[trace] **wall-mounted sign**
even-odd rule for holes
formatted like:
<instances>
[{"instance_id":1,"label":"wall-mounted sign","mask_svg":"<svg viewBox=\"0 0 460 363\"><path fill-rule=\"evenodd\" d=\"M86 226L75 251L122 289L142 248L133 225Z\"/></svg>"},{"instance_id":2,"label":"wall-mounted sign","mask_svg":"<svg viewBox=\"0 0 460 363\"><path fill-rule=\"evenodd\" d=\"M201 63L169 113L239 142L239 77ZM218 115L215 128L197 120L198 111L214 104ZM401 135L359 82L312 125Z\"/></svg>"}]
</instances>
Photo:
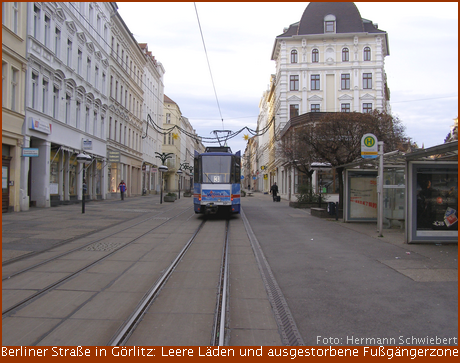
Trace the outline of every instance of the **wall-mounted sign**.
<instances>
[{"instance_id":1,"label":"wall-mounted sign","mask_svg":"<svg viewBox=\"0 0 460 363\"><path fill-rule=\"evenodd\" d=\"M92 140L88 139L82 139L82 150L92 150Z\"/></svg>"},{"instance_id":2,"label":"wall-mounted sign","mask_svg":"<svg viewBox=\"0 0 460 363\"><path fill-rule=\"evenodd\" d=\"M363 136L361 140L361 157L364 158L377 158L378 154L378 141L376 136L374 135L369 133L364 135Z\"/></svg>"},{"instance_id":3,"label":"wall-mounted sign","mask_svg":"<svg viewBox=\"0 0 460 363\"><path fill-rule=\"evenodd\" d=\"M114 151L108 150L107 153L108 162L111 163L119 163L120 161L120 151Z\"/></svg>"},{"instance_id":4,"label":"wall-mounted sign","mask_svg":"<svg viewBox=\"0 0 460 363\"><path fill-rule=\"evenodd\" d=\"M29 129L37 131L43 133L47 134L51 134L52 128L51 124L49 122L45 122L40 120L33 119L32 117L28 119L30 120L29 126Z\"/></svg>"},{"instance_id":5,"label":"wall-mounted sign","mask_svg":"<svg viewBox=\"0 0 460 363\"><path fill-rule=\"evenodd\" d=\"M38 157L39 155L39 149L37 148L22 148L22 157Z\"/></svg>"}]
</instances>

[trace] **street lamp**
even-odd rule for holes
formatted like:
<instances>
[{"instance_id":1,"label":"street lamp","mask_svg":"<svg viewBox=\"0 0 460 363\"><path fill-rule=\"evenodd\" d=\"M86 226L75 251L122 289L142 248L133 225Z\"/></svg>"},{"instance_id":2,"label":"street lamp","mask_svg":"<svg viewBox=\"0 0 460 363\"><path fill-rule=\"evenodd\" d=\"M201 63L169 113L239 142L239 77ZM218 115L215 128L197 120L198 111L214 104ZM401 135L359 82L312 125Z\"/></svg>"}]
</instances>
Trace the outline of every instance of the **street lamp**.
<instances>
[{"instance_id":1,"label":"street lamp","mask_svg":"<svg viewBox=\"0 0 460 363\"><path fill-rule=\"evenodd\" d=\"M179 200L180 198L181 179L181 174L183 173L181 169L180 169L176 171L178 172L177 173L179 176L179 180L178 184L179 188Z\"/></svg>"},{"instance_id":2,"label":"street lamp","mask_svg":"<svg viewBox=\"0 0 460 363\"><path fill-rule=\"evenodd\" d=\"M90 164L92 160L90 156L86 154L82 153L79 153L76 158L78 163L82 164L83 170L83 178L82 197L82 214L86 213L85 212L85 193L87 188L86 186L85 173L86 169L85 167Z\"/></svg>"},{"instance_id":3,"label":"street lamp","mask_svg":"<svg viewBox=\"0 0 460 363\"><path fill-rule=\"evenodd\" d=\"M159 152L155 152L156 156L156 158L158 158L162 161L162 165L158 168L161 174L161 179L160 198L160 204L162 204L163 180L163 173L168 171L168 167L165 165L164 165L167 159L172 158L173 153L164 153L164 152L160 154Z\"/></svg>"},{"instance_id":4,"label":"street lamp","mask_svg":"<svg viewBox=\"0 0 460 363\"><path fill-rule=\"evenodd\" d=\"M168 171L168 167L164 165L162 165L158 168L161 174L161 179L160 196L160 204L162 204L163 194L163 186L164 182L163 177L163 173Z\"/></svg>"}]
</instances>

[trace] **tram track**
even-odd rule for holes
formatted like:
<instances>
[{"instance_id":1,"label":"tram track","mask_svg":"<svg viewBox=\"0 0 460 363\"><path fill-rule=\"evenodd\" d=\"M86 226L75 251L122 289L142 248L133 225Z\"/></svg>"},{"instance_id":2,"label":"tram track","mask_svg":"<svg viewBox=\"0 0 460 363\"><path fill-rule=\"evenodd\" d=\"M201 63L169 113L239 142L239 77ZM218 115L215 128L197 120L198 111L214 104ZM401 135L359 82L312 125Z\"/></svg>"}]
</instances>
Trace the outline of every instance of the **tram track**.
<instances>
[{"instance_id":1,"label":"tram track","mask_svg":"<svg viewBox=\"0 0 460 363\"><path fill-rule=\"evenodd\" d=\"M204 219L180 252L164 273L147 292L144 297L130 316L120 327L116 333L108 343L109 346L116 346L133 345L130 339L145 315L159 296L173 273L184 257L208 220ZM217 287L215 291L216 299L213 324L209 326L209 335L210 333L209 345L218 346L222 346L225 342L225 337L226 321L228 306L227 292L228 288L228 260L229 238L230 221L226 219L225 226L225 235L222 250L222 256L217 278Z\"/></svg>"},{"instance_id":2,"label":"tram track","mask_svg":"<svg viewBox=\"0 0 460 363\"><path fill-rule=\"evenodd\" d=\"M91 241L49 258L10 274L2 278L2 281L8 280L16 276L48 263L57 259L75 252L94 244L103 241L120 233L152 220L159 219L158 217L171 211L175 208L170 209L159 213L151 217L142 220L126 227L120 230L118 230L108 235ZM31 258L43 253L48 252L60 246L86 238L118 225L119 223L114 224L88 233L62 241L48 248L38 252L21 256L13 260L9 260L3 263L2 267L22 260ZM137 216L125 222L129 224L130 222L139 217ZM157 228L161 226L171 218L165 218L165 222L156 227Z\"/></svg>"},{"instance_id":3,"label":"tram track","mask_svg":"<svg viewBox=\"0 0 460 363\"><path fill-rule=\"evenodd\" d=\"M204 219L180 252L164 273L149 290L136 308L127 320L123 323L107 345L111 346L140 345L129 340L154 302L158 298L165 286L177 267L184 258L193 243L208 220ZM208 326L210 338L209 345L214 346L222 346L225 344L227 312L228 310L228 260L229 238L230 221L227 219L225 223L225 234L223 243L220 267L216 277L217 285L215 292L216 299L213 324ZM175 345L183 345L176 341Z\"/></svg>"},{"instance_id":4,"label":"tram track","mask_svg":"<svg viewBox=\"0 0 460 363\"><path fill-rule=\"evenodd\" d=\"M4 317L28 304L53 289L71 279L77 275L97 264L127 247L141 238L149 234L153 231L161 227L180 216L192 208L187 208L179 213L151 228L131 240L116 247L102 257L98 258L73 272L57 280L22 300L10 306L2 311L2 317ZM94 240L76 248L35 264L13 274L3 279L4 280L9 280L26 272L28 272L38 267L54 261L60 258L81 250L89 246L110 238L117 234L127 231L151 220L159 215L156 215L143 220L135 224L113 233L107 236L102 237L94 241ZM163 214L170 211L169 210L159 214Z\"/></svg>"}]
</instances>

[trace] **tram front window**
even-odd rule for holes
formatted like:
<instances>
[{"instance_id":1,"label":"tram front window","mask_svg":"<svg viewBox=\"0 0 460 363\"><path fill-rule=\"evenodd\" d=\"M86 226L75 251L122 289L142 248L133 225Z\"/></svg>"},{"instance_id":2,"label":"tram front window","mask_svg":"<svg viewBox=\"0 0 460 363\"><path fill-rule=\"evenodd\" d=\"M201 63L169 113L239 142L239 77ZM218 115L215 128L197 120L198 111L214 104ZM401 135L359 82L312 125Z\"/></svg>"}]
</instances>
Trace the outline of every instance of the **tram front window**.
<instances>
[{"instance_id":1,"label":"tram front window","mask_svg":"<svg viewBox=\"0 0 460 363\"><path fill-rule=\"evenodd\" d=\"M231 156L202 156L202 182L205 183L219 184L226 183L230 183L231 160Z\"/></svg>"}]
</instances>

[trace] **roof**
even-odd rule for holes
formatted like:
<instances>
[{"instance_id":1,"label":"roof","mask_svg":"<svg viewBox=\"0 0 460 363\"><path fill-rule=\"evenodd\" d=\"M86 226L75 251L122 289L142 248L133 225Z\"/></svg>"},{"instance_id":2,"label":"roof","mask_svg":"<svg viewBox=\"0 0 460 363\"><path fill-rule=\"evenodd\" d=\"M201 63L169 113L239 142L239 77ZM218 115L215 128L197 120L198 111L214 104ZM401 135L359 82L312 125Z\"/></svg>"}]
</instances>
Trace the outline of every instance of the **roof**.
<instances>
[{"instance_id":1,"label":"roof","mask_svg":"<svg viewBox=\"0 0 460 363\"><path fill-rule=\"evenodd\" d=\"M336 34L343 33L359 33L363 32L374 33L386 33L378 29L371 21L362 18L355 4L351 2L310 2L303 14L300 21L291 25L280 37L287 37L297 35L324 34L324 18L328 15L334 15L336 19Z\"/></svg>"},{"instance_id":2,"label":"roof","mask_svg":"<svg viewBox=\"0 0 460 363\"><path fill-rule=\"evenodd\" d=\"M399 151L394 151L383 154L384 164L386 167L393 166L404 166L407 161L454 161L458 160L458 141L457 141L447 143L438 145L425 149L418 149L412 152L406 153ZM372 159L362 159L360 158L354 162L344 165L336 166L338 167L348 169L357 167L362 168L378 168L378 158Z\"/></svg>"},{"instance_id":3,"label":"roof","mask_svg":"<svg viewBox=\"0 0 460 363\"><path fill-rule=\"evenodd\" d=\"M164 102L171 103L177 104L176 103L176 102L171 99L166 95L164 95Z\"/></svg>"},{"instance_id":4,"label":"roof","mask_svg":"<svg viewBox=\"0 0 460 363\"><path fill-rule=\"evenodd\" d=\"M292 24L288 28L284 30L284 33L276 37L274 48L272 54L272 61L274 55L277 42L280 39L293 38L291 37L306 35L317 35L321 34L326 35L368 33L382 34L385 38L385 55L389 55L389 47L387 35L385 31L378 29L378 25L369 20L362 18L356 5L352 2L310 2L305 9L300 21ZM324 20L327 15L334 15L336 24L335 33L325 33L324 24Z\"/></svg>"}]
</instances>

